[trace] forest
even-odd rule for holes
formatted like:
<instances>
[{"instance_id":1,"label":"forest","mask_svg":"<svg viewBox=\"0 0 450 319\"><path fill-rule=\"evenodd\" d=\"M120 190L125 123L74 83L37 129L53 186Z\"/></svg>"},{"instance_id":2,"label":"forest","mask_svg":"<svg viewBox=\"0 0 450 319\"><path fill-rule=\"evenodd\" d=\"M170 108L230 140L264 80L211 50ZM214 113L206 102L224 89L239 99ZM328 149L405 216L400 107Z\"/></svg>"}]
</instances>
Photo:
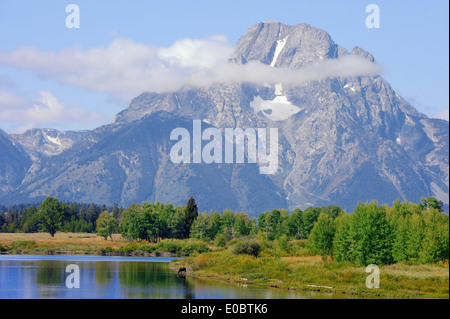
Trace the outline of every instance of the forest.
<instances>
[{"instance_id":1,"label":"forest","mask_svg":"<svg viewBox=\"0 0 450 319\"><path fill-rule=\"evenodd\" d=\"M391 264L399 262L408 262L431 263L449 259L449 216L442 210L443 204L432 197L422 199L417 203L395 201L391 206L380 205L376 202L358 203L350 214L345 212L338 206L309 207L303 210L297 208L289 212L284 209L275 209L261 213L258 217L250 217L243 212L233 212L229 210L209 212L199 212L194 198L190 198L185 206L175 206L171 204L153 203L133 204L125 209L116 205L109 207L104 205L69 203L61 202L49 196L41 204L27 205L17 205L13 207L0 207L3 211L0 215L0 231L6 233L20 232L24 233L47 232L53 237L56 232L72 232L95 233L107 240L113 240L113 234L121 234L123 238L132 242L142 242L155 243L165 239L196 239L213 243L218 247L225 247L230 241L234 241L234 252L258 256L263 241L271 242L275 241L282 247L288 247L290 241L304 241L310 251L326 260L345 261L360 265L377 264Z\"/></svg>"}]
</instances>

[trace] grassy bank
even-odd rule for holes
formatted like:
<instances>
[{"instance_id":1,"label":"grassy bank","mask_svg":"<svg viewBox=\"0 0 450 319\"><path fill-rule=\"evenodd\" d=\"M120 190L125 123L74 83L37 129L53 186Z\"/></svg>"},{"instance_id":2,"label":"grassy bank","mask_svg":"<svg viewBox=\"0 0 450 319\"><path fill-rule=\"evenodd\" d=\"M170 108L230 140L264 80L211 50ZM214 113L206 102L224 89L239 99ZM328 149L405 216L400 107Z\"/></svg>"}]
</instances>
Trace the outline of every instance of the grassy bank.
<instances>
[{"instance_id":1,"label":"grassy bank","mask_svg":"<svg viewBox=\"0 0 450 319\"><path fill-rule=\"evenodd\" d=\"M342 263L330 261L324 262L319 256L271 256L264 254L257 258L246 254L234 255L230 249L225 249L190 257L173 262L172 267L176 268L182 266L188 268L188 275L238 283L260 285L271 287L298 290L305 290L349 294L372 295L389 298L395 297L404 298L449 298L449 269L448 262L429 265L411 264L397 264L380 267L380 289L370 289L365 286L366 279L369 274L365 272L365 267L359 267L349 263Z\"/></svg>"},{"instance_id":2,"label":"grassy bank","mask_svg":"<svg viewBox=\"0 0 450 319\"><path fill-rule=\"evenodd\" d=\"M185 256L194 253L206 252L210 250L208 246L203 242L196 240L163 240L157 243L141 242L130 242L124 239L121 235L117 234L113 235L113 241L107 240L94 234L82 233L57 233L52 237L46 233L34 233L30 234L22 233L0 233L0 252L5 254L41 254L45 255L52 254L83 255L99 255L122 256Z\"/></svg>"},{"instance_id":3,"label":"grassy bank","mask_svg":"<svg viewBox=\"0 0 450 319\"><path fill-rule=\"evenodd\" d=\"M236 241L232 240L224 247L217 247L211 243L195 240L163 240L157 243L139 242L130 242L118 235L113 235L113 241L107 240L94 234L80 233L58 233L52 238L49 234L43 233L30 234L18 233L8 234L0 233L0 252L11 254L45 254L142 256L189 256L171 263L171 267L175 270L182 266L187 267L188 275L250 285L259 285L282 289L305 290L349 294L372 295L384 297L431 298L449 298L449 262L432 264L400 263L380 267L380 289L370 289L366 287L365 282L368 275L363 268L347 262L323 261L321 257L312 255L305 246L305 241L292 241L288 243L274 242L263 242L258 258L244 253L236 254Z\"/></svg>"}]
</instances>

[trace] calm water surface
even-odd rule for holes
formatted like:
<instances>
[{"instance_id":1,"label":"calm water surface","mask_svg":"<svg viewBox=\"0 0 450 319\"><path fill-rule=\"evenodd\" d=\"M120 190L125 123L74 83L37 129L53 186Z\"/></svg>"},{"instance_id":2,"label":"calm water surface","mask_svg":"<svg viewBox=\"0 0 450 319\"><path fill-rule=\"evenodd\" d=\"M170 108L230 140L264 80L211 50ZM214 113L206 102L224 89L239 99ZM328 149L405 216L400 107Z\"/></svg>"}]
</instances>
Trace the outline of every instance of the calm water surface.
<instances>
[{"instance_id":1,"label":"calm water surface","mask_svg":"<svg viewBox=\"0 0 450 319\"><path fill-rule=\"evenodd\" d=\"M175 272L168 267L168 263L175 258L153 257L111 257L89 256L44 256L22 255L0 255L0 299L72 298L77 299L121 299L125 298L138 299L144 298L165 299L290 299L320 298L324 299L335 298L348 298L348 296L319 293L297 292L259 287L238 285L194 278L181 279L177 277ZM65 283L67 278L66 267L71 264L76 264L80 270L80 288L67 288Z\"/></svg>"}]
</instances>

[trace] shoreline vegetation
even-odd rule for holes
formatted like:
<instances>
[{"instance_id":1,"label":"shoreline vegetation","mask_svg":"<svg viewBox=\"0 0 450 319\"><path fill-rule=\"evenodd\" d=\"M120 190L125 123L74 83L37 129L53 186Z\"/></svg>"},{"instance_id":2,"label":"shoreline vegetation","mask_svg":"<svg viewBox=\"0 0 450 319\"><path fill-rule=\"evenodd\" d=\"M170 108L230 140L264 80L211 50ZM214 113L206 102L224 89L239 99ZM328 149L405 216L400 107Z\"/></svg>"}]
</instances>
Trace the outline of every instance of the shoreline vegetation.
<instances>
[{"instance_id":1,"label":"shoreline vegetation","mask_svg":"<svg viewBox=\"0 0 450 319\"><path fill-rule=\"evenodd\" d=\"M239 244L239 240L231 240L225 247L218 247L213 243L193 239L175 240L163 240L157 243L141 242L130 242L118 234L114 234L112 241L95 234L83 233L68 233L58 232L52 237L46 233L27 234L23 233L0 233L0 249L2 254L41 255L70 255L115 256L166 257L183 257L171 262L169 266L175 274L181 267L186 267L187 275L200 279L224 282L246 286L260 286L272 289L283 289L295 291L305 291L346 295L380 298L428 298L449 299L449 263L445 261L429 264L420 264L416 262L405 262L380 266L380 289L366 288L365 282L368 274L363 266L358 266L349 262L324 261L321 256L312 254L306 246L306 240L295 240L288 242L289 252L281 250L279 241L275 240L271 246L267 241L257 257L247 254L235 254L235 247Z\"/></svg>"},{"instance_id":2,"label":"shoreline vegetation","mask_svg":"<svg viewBox=\"0 0 450 319\"><path fill-rule=\"evenodd\" d=\"M274 288L348 294L381 298L449 298L449 217L442 209L443 204L431 196L416 203L395 201L392 206L380 205L376 202L357 204L351 213L344 212L339 206L308 207L303 211L297 208L291 211L276 208L252 218L243 212L198 212L196 201L191 197L185 206L157 203L134 204L124 210L115 205L110 211L94 204L89 206L65 203L49 196L37 207L24 207L22 211L0 213L0 253L19 254L52 254L113 256L184 257L169 264L174 271L185 267L187 276L237 283L243 285L258 285ZM365 270L368 265L375 265L379 268L380 288L368 288L366 281L371 274Z\"/></svg>"},{"instance_id":3,"label":"shoreline vegetation","mask_svg":"<svg viewBox=\"0 0 450 319\"><path fill-rule=\"evenodd\" d=\"M414 263L402 263L380 267L380 289L367 288L365 284L368 275L365 271L365 267L359 267L349 263L325 262L318 256L288 257L269 257L257 258L250 256L241 256L237 258L229 258L228 252L216 252L179 259L171 262L171 268L176 270L182 267L186 267L188 276L238 284L246 286L251 285L296 291L305 291L379 298L412 299L449 299L448 262L439 263L430 265L422 265Z\"/></svg>"},{"instance_id":4,"label":"shoreline vegetation","mask_svg":"<svg viewBox=\"0 0 450 319\"><path fill-rule=\"evenodd\" d=\"M83 233L66 233L58 232L52 237L45 233L36 233L32 234L18 233L10 234L0 233L0 254L33 255L78 255L101 256L166 257L186 257L193 253L199 253L209 251L206 243L196 240L164 240L157 243L149 243L145 241L137 242L130 242L125 239L119 234L113 234L113 241L107 241L103 238L95 234Z\"/></svg>"}]
</instances>

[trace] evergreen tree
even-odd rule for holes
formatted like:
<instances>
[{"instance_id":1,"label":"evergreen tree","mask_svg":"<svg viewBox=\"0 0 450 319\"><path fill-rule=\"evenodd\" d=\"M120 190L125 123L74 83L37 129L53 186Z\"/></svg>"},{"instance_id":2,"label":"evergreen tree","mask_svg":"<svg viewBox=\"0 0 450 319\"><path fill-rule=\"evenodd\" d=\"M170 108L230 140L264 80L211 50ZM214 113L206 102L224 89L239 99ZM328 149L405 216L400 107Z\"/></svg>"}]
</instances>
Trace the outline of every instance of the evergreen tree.
<instances>
[{"instance_id":1,"label":"evergreen tree","mask_svg":"<svg viewBox=\"0 0 450 319\"><path fill-rule=\"evenodd\" d=\"M79 220L84 221L88 221L87 214L88 211L87 208L86 204L82 204L82 205L79 212Z\"/></svg>"},{"instance_id":2,"label":"evergreen tree","mask_svg":"<svg viewBox=\"0 0 450 319\"><path fill-rule=\"evenodd\" d=\"M186 206L185 211L185 232L184 234L185 238L189 238L190 231L191 227L198 215L198 210L197 205L194 198L190 197Z\"/></svg>"},{"instance_id":3,"label":"evergreen tree","mask_svg":"<svg viewBox=\"0 0 450 319\"><path fill-rule=\"evenodd\" d=\"M100 213L99 207L97 207L93 202L89 207L87 213L87 218L86 218L88 222L94 225L95 225L95 221L96 221Z\"/></svg>"},{"instance_id":4,"label":"evergreen tree","mask_svg":"<svg viewBox=\"0 0 450 319\"><path fill-rule=\"evenodd\" d=\"M79 216L78 215L79 211L78 209L78 205L76 203L72 203L70 206L69 213L71 222L72 221L77 221Z\"/></svg>"},{"instance_id":5,"label":"evergreen tree","mask_svg":"<svg viewBox=\"0 0 450 319\"><path fill-rule=\"evenodd\" d=\"M115 202L113 206L112 213L111 211L112 217L113 217L117 220L119 220L120 216L119 217L120 211L120 209L119 209L117 204Z\"/></svg>"}]
</instances>

